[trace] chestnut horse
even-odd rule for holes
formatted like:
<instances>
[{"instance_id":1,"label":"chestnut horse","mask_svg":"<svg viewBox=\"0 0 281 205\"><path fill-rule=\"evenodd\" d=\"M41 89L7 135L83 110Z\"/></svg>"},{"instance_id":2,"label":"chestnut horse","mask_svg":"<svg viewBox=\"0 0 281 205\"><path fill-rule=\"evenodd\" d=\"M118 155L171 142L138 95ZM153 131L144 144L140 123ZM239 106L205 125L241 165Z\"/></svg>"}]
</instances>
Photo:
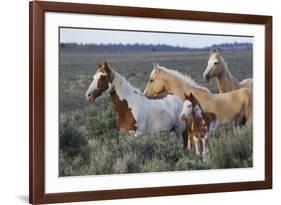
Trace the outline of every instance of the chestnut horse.
<instances>
[{"instance_id":1,"label":"chestnut horse","mask_svg":"<svg viewBox=\"0 0 281 205\"><path fill-rule=\"evenodd\" d=\"M215 113L205 112L204 111L195 96L194 97L192 93L191 92L189 96L185 94L185 99L182 111L180 115L180 119L184 121L188 121L190 116L192 117L192 122L190 125L190 131L189 140L193 146L194 143L196 154L199 155L205 162L205 157L207 145L207 141L209 136L209 132L218 128L219 124L219 122L217 118L216 117ZM199 145L199 141L203 142L202 143L202 153L200 149L200 152L198 147Z\"/></svg>"},{"instance_id":2,"label":"chestnut horse","mask_svg":"<svg viewBox=\"0 0 281 205\"><path fill-rule=\"evenodd\" d=\"M214 94L210 92L207 88L197 85L189 76L185 76L177 71L166 68L157 64L154 64L154 67L150 75L150 79L144 91L144 96L152 96L165 91L172 93L180 97L183 102L185 99L184 93L188 94L188 95L192 92L200 102L202 107L204 111L209 112L215 113L219 120L225 122L234 120L237 124L241 122L244 118L248 121L252 122L252 91L247 88L243 88L233 91L227 93L219 94Z\"/></svg>"},{"instance_id":3,"label":"chestnut horse","mask_svg":"<svg viewBox=\"0 0 281 205\"><path fill-rule=\"evenodd\" d=\"M102 95L111 85L114 89L111 93L114 106L115 106L118 113L118 126L127 130L132 130L143 133L154 133L162 130L173 131L176 133L177 137L182 136L184 143L184 147L186 147L186 129L187 125L186 122L182 122L178 117L181 111L183 103L177 95L167 94L161 99L149 99L140 93L123 77L115 71L105 62L103 65L99 65L92 82L85 94L85 97L88 102L94 102L96 98Z\"/></svg>"},{"instance_id":4,"label":"chestnut horse","mask_svg":"<svg viewBox=\"0 0 281 205\"><path fill-rule=\"evenodd\" d=\"M252 78L244 79L243 81L239 82L231 73L228 68L228 66L221 54L220 48L219 50L218 47L215 51L209 50L209 57L208 64L203 74L203 77L207 83L211 78L216 77L219 93L223 93L235 90L241 88L248 88L252 90L253 90L253 80Z\"/></svg>"}]
</instances>

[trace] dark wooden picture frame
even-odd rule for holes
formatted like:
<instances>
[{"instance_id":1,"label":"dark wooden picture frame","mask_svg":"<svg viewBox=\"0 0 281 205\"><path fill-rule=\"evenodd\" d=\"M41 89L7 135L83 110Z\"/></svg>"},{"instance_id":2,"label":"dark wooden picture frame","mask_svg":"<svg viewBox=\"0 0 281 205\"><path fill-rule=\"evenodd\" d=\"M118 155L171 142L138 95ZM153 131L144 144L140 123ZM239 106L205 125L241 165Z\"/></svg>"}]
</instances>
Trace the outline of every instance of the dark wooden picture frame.
<instances>
[{"instance_id":1,"label":"dark wooden picture frame","mask_svg":"<svg viewBox=\"0 0 281 205\"><path fill-rule=\"evenodd\" d=\"M272 16L249 15L218 13L191 11L146 8L126 7L85 4L68 3L46 2L35 1L29 3L29 19L30 23L29 38L30 53L29 56L30 67L29 76L29 89L30 93L29 102L29 127L30 134L29 145L29 197L30 203L36 204L41 203L69 202L80 201L114 199L142 197L146 197L189 194L234 191L262 189L268 189L272 188ZM46 194L44 188L44 132L45 128L44 123L44 102L45 98L44 83L44 16L45 12L61 12L72 13L95 14L118 16L169 19L191 20L215 22L240 23L265 25L265 69L264 73L265 79L265 141L264 147L265 151L265 181L259 181L194 185L160 187L108 190L80 192L62 193Z\"/></svg>"}]
</instances>

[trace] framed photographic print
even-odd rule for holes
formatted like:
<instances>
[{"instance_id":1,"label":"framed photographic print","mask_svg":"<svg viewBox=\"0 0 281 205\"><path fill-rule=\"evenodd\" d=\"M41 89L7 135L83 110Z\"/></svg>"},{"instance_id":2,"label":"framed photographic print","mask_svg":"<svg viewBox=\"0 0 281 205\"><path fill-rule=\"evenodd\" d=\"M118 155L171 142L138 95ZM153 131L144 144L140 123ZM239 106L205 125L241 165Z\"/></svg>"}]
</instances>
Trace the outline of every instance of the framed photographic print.
<instances>
[{"instance_id":1,"label":"framed photographic print","mask_svg":"<svg viewBox=\"0 0 281 205\"><path fill-rule=\"evenodd\" d=\"M231 14L177 10L112 6L84 4L32 1L30 5L30 204L128 198L262 189L270 189L272 185L272 16Z\"/></svg>"}]
</instances>

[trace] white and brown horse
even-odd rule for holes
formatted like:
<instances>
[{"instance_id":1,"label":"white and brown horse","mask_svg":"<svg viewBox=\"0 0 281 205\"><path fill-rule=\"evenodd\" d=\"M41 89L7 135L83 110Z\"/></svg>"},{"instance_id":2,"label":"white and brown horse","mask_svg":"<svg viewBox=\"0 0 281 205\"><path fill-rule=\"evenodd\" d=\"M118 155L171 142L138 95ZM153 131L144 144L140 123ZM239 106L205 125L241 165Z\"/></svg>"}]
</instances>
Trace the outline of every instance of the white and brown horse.
<instances>
[{"instance_id":1,"label":"white and brown horse","mask_svg":"<svg viewBox=\"0 0 281 205\"><path fill-rule=\"evenodd\" d=\"M223 93L235 90L241 88L248 88L252 90L253 88L253 80L252 78L244 79L244 80L240 82L234 77L233 76L228 68L228 66L221 54L220 48L219 50L218 47L215 51L209 50L209 57L208 64L203 74L203 77L207 83L211 78L216 77L217 84L219 92L219 93Z\"/></svg>"},{"instance_id":2,"label":"white and brown horse","mask_svg":"<svg viewBox=\"0 0 281 205\"><path fill-rule=\"evenodd\" d=\"M166 68L157 64L154 64L154 67L150 75L150 79L144 91L144 95L148 96L152 96L165 91L172 93L180 97L183 102L185 99L184 92L188 95L192 92L200 102L202 107L204 111L209 112L214 112L220 121L230 121L234 120L237 124L241 122L244 118L248 121L252 121L252 91L247 88L243 88L233 91L227 93L219 94L214 94L210 92L207 88L197 85L189 76L185 76L177 71Z\"/></svg>"},{"instance_id":3,"label":"white and brown horse","mask_svg":"<svg viewBox=\"0 0 281 205\"><path fill-rule=\"evenodd\" d=\"M219 122L217 118L216 117L215 113L208 112L204 112L200 104L196 98L191 92L189 96L185 94L185 99L182 111L180 115L180 119L184 121L189 121L193 122L190 125L190 130L189 141L191 142L191 146L195 145L195 150L197 155L201 155L200 156L205 162L205 157L207 146L207 141L209 136L209 132L218 128L219 124ZM202 142L202 151L200 150L199 152L199 141ZM190 120L190 116L192 119Z\"/></svg>"},{"instance_id":4,"label":"white and brown horse","mask_svg":"<svg viewBox=\"0 0 281 205\"><path fill-rule=\"evenodd\" d=\"M179 119L179 115L181 111L183 103L176 95L170 94L166 94L158 99L149 99L135 89L127 80L114 70L105 62L104 64L99 66L94 76L91 84L85 94L85 97L88 102L94 102L96 98L103 94L110 86L114 88L111 92L112 101L116 108L118 115L118 127L128 130L132 130L143 133L154 133L163 130L174 131L178 137L181 136L184 141L184 147L186 147L186 130L187 124Z\"/></svg>"}]
</instances>

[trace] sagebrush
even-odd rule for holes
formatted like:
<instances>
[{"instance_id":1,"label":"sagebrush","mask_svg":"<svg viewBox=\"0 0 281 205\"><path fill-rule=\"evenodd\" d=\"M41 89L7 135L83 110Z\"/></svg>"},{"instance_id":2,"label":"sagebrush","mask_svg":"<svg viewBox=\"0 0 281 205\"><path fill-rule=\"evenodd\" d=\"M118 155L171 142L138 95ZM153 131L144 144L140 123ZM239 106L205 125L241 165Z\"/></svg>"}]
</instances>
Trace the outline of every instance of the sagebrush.
<instances>
[{"instance_id":1,"label":"sagebrush","mask_svg":"<svg viewBox=\"0 0 281 205\"><path fill-rule=\"evenodd\" d=\"M59 135L60 139L59 174L61 176L96 175L126 173L194 170L211 169L252 167L252 148L253 144L251 124L241 127L235 127L231 124L224 125L209 136L209 149L206 162L202 162L198 157L194 156L187 150L183 150L181 139L177 139L174 135L164 132L136 136L132 133L120 131L116 128L116 113L111 102L109 94L102 96L93 104L88 104L84 98L84 94L92 80L92 76L95 72L98 63L102 63L106 60L121 74L136 87L143 90L148 80L152 67L152 62L157 62L169 68L174 69L189 75L200 84L208 88L213 92L217 92L217 87L215 81L205 83L202 77L208 58L208 52L161 52L113 53L107 52L101 53L81 52L73 50L71 52L61 49L60 54L59 81L59 104L60 114ZM224 52L224 57L230 68L232 73L237 79L241 80L252 76L252 50L235 52L231 51Z\"/></svg>"}]
</instances>

